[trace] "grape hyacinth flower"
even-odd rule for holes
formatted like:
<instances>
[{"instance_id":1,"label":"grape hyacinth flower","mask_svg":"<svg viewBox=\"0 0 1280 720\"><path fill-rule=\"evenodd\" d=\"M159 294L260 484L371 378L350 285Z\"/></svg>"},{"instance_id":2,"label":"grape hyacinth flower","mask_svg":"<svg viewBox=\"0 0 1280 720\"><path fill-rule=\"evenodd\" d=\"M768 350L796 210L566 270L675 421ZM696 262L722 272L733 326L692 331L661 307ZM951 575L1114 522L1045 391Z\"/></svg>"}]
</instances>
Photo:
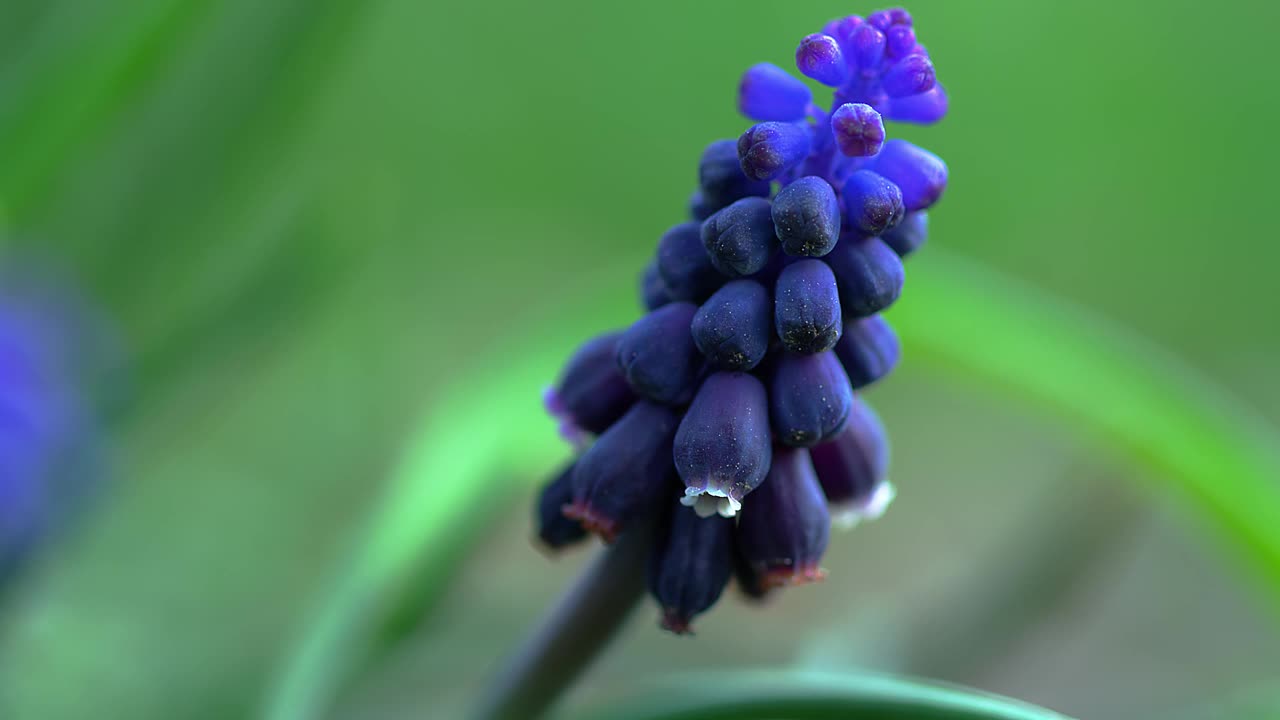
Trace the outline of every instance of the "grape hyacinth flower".
<instances>
[{"instance_id":1,"label":"grape hyacinth flower","mask_svg":"<svg viewBox=\"0 0 1280 720\"><path fill-rule=\"evenodd\" d=\"M36 264L7 262L0 269L0 591L57 527L64 522L101 476L100 427L89 391L104 373L115 370L113 344L104 331L102 323L78 294Z\"/></svg>"},{"instance_id":2,"label":"grape hyacinth flower","mask_svg":"<svg viewBox=\"0 0 1280 720\"><path fill-rule=\"evenodd\" d=\"M572 356L546 403L579 455L546 486L536 506L539 539L549 549L565 548L593 533L608 542L633 528L654 528L648 586L662 609L662 627L679 634L690 633L692 620L715 604L733 578L748 597L758 598L778 587L820 580L830 529L879 516L895 494L887 479L889 451L884 427L861 393L891 373L901 355L900 341L884 315L904 290L904 259L925 245L929 213L945 192L949 170L937 155L904 140L888 137L886 122L930 124L944 117L948 104L929 52L919 43L912 15L900 8L834 19L801 40L794 54L799 74L834 89L831 103L824 107L805 82L778 66L762 62L746 70L738 86L738 109L755 123L736 138L711 141L699 159L688 219L663 233L654 258L639 275L640 298L647 313L624 331L591 339Z\"/></svg>"}]
</instances>

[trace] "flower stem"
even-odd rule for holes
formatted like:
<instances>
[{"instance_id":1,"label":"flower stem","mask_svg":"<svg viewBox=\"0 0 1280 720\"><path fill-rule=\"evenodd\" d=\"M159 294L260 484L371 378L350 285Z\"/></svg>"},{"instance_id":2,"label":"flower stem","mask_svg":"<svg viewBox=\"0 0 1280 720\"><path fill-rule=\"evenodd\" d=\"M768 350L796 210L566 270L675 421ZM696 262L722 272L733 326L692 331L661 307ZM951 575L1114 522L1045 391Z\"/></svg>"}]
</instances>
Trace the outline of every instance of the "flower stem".
<instances>
[{"instance_id":1,"label":"flower stem","mask_svg":"<svg viewBox=\"0 0 1280 720\"><path fill-rule=\"evenodd\" d=\"M652 529L647 525L630 528L611 546L599 554L544 617L538 627L499 672L473 718L477 720L533 720L545 713L602 651L639 602L644 590L644 566Z\"/></svg>"}]
</instances>

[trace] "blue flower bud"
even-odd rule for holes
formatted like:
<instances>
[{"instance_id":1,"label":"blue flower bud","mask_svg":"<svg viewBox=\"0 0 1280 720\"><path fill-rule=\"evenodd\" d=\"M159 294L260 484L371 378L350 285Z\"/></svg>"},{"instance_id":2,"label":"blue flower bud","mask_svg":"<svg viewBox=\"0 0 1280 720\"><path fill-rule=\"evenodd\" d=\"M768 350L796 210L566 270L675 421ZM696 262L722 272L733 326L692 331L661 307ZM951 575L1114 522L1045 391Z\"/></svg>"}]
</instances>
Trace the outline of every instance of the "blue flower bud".
<instances>
[{"instance_id":1,"label":"blue flower bud","mask_svg":"<svg viewBox=\"0 0 1280 720\"><path fill-rule=\"evenodd\" d=\"M769 201L765 199L752 197L739 200L719 211L704 222L701 227L701 240L713 266L723 274L733 277L741 277L753 274L763 269L778 249Z\"/></svg>"},{"instance_id":2,"label":"blue flower bud","mask_svg":"<svg viewBox=\"0 0 1280 720\"><path fill-rule=\"evenodd\" d=\"M829 351L814 355L783 353L773 365L769 389L769 415L772 428L781 443L795 447L812 447L832 436L842 428L853 402L853 391L848 377L835 354Z\"/></svg>"},{"instance_id":3,"label":"blue flower bud","mask_svg":"<svg viewBox=\"0 0 1280 720\"><path fill-rule=\"evenodd\" d=\"M917 44L916 36L913 28L908 25L893 25L886 30L886 56L891 59L897 60L913 53Z\"/></svg>"},{"instance_id":4,"label":"blue flower bud","mask_svg":"<svg viewBox=\"0 0 1280 720\"><path fill-rule=\"evenodd\" d=\"M694 213L695 219L701 220L733 202L746 197L768 197L771 190L769 181L753 180L743 174L737 151L737 140L724 139L713 142L706 147L699 161L699 180L702 202Z\"/></svg>"},{"instance_id":5,"label":"blue flower bud","mask_svg":"<svg viewBox=\"0 0 1280 720\"><path fill-rule=\"evenodd\" d=\"M878 173L864 169L851 173L843 186L843 196L846 206L846 220L850 227L868 235L878 235L900 223L905 213L902 191L891 181ZM886 143L881 155L891 146L892 142Z\"/></svg>"},{"instance_id":6,"label":"blue flower bud","mask_svg":"<svg viewBox=\"0 0 1280 720\"><path fill-rule=\"evenodd\" d=\"M697 307L691 303L677 302L662 307L639 319L617 340L617 364L629 385L641 396L658 403L669 405L684 405L692 397L702 365L702 360L691 334L690 327Z\"/></svg>"},{"instance_id":7,"label":"blue flower bud","mask_svg":"<svg viewBox=\"0 0 1280 720\"><path fill-rule=\"evenodd\" d=\"M901 7L897 7L886 10L889 17L890 23L894 25L904 25L909 27L913 25L913 19L908 11Z\"/></svg>"},{"instance_id":8,"label":"blue flower bud","mask_svg":"<svg viewBox=\"0 0 1280 720\"><path fill-rule=\"evenodd\" d=\"M846 371L852 386L855 390L868 386L889 374L897 364L900 356L900 346L898 338L890 325L879 314L846 323L841 338L834 349Z\"/></svg>"},{"instance_id":9,"label":"blue flower bud","mask_svg":"<svg viewBox=\"0 0 1280 720\"><path fill-rule=\"evenodd\" d=\"M846 319L870 316L887 308L900 296L904 281L904 271L901 259L880 238L861 238L846 233L833 251L824 258L836 277L842 310Z\"/></svg>"},{"instance_id":10,"label":"blue flower bud","mask_svg":"<svg viewBox=\"0 0 1280 720\"><path fill-rule=\"evenodd\" d=\"M827 548L831 522L826 501L807 450L781 447L775 450L772 466L766 480L753 495L751 504L743 510L736 533L740 551L754 571L760 585L765 589L790 584L800 584L821 580L825 575L819 564Z\"/></svg>"},{"instance_id":11,"label":"blue flower bud","mask_svg":"<svg viewBox=\"0 0 1280 720\"><path fill-rule=\"evenodd\" d=\"M694 221L701 222L715 212L718 208L708 201L706 196L702 190L695 190L690 196L688 204L689 216Z\"/></svg>"},{"instance_id":12,"label":"blue flower bud","mask_svg":"<svg viewBox=\"0 0 1280 720\"><path fill-rule=\"evenodd\" d=\"M890 455L887 437L880 419L872 408L864 402L858 402L852 410L845 428L828 442L811 449L812 462L828 502L836 524L843 527L851 527L861 521L880 517L894 497L895 491L887 479Z\"/></svg>"},{"instance_id":13,"label":"blue flower bud","mask_svg":"<svg viewBox=\"0 0 1280 720\"><path fill-rule=\"evenodd\" d=\"M837 40L833 37L822 34L812 34L802 40L795 53L796 64L801 73L823 84L834 87L843 83L848 78L848 68Z\"/></svg>"},{"instance_id":14,"label":"blue flower bud","mask_svg":"<svg viewBox=\"0 0 1280 720\"><path fill-rule=\"evenodd\" d=\"M738 93L738 107L741 113L754 120L790 122L803 119L813 96L807 85L778 66L768 63L760 63L749 68L741 78Z\"/></svg>"},{"instance_id":15,"label":"blue flower bud","mask_svg":"<svg viewBox=\"0 0 1280 720\"><path fill-rule=\"evenodd\" d=\"M676 634L692 634L691 622L694 617L708 610L718 601L733 572L733 521L722 517L699 517L677 505L672 511L668 526L656 544L649 566L649 590L663 610L661 627Z\"/></svg>"},{"instance_id":16,"label":"blue flower bud","mask_svg":"<svg viewBox=\"0 0 1280 720\"><path fill-rule=\"evenodd\" d=\"M744 371L753 369L764 357L768 350L771 338L772 304L769 292L755 280L744 279L729 282L699 308L692 322L691 332L696 345L712 366L723 370Z\"/></svg>"},{"instance_id":17,"label":"blue flower bud","mask_svg":"<svg viewBox=\"0 0 1280 720\"><path fill-rule=\"evenodd\" d=\"M854 67L858 68L864 74L878 72L885 51L886 39L883 32L870 23L862 23L852 30L848 44L851 51L851 61Z\"/></svg>"},{"instance_id":18,"label":"blue flower bud","mask_svg":"<svg viewBox=\"0 0 1280 720\"><path fill-rule=\"evenodd\" d=\"M578 542L587 536L587 531L580 523L565 516L563 512L564 506L572 504L573 494L573 485L572 480L575 464L570 464L549 483L540 494L536 509L536 522L539 540L548 550L557 550Z\"/></svg>"},{"instance_id":19,"label":"blue flower bud","mask_svg":"<svg viewBox=\"0 0 1280 720\"><path fill-rule=\"evenodd\" d=\"M643 305L646 309L651 311L671 302L672 300L659 271L656 259L647 264L642 274L640 288Z\"/></svg>"},{"instance_id":20,"label":"blue flower bud","mask_svg":"<svg viewBox=\"0 0 1280 720\"><path fill-rule=\"evenodd\" d=\"M641 399L590 446L577 462L572 475L573 502L563 508L565 516L580 522L584 528L598 535L607 542L612 542L631 519L651 509L663 496L663 490L671 480L671 463L672 443L679 418L676 410Z\"/></svg>"},{"instance_id":21,"label":"blue flower bud","mask_svg":"<svg viewBox=\"0 0 1280 720\"><path fill-rule=\"evenodd\" d=\"M626 412L635 400L635 395L617 367L617 347L623 332L618 331L605 334L588 340L571 356L555 386L544 394L544 403L549 413L559 421L560 434L565 440L578 447L584 446L591 435L601 433Z\"/></svg>"},{"instance_id":22,"label":"blue flower bud","mask_svg":"<svg viewBox=\"0 0 1280 720\"><path fill-rule=\"evenodd\" d=\"M925 244L928 232L928 217L925 211L908 212L899 225L885 232L880 238L901 257L905 258Z\"/></svg>"},{"instance_id":23,"label":"blue flower bud","mask_svg":"<svg viewBox=\"0 0 1280 720\"><path fill-rule=\"evenodd\" d=\"M705 518L716 513L731 518L741 508L744 497L765 478L771 459L769 409L765 388L758 379L749 374L719 372L711 375L704 381L680 425L674 445L675 465L686 486L686 496L680 500Z\"/></svg>"},{"instance_id":24,"label":"blue flower bud","mask_svg":"<svg viewBox=\"0 0 1280 720\"><path fill-rule=\"evenodd\" d=\"M701 303L729 279L716 270L706 252L701 239L701 223L687 222L673 227L664 234L659 243L657 251L657 262L659 274L672 300Z\"/></svg>"},{"instance_id":25,"label":"blue flower bud","mask_svg":"<svg viewBox=\"0 0 1280 720\"><path fill-rule=\"evenodd\" d=\"M948 176L947 166L937 155L899 138L887 142L879 155L874 158L872 166L875 172L885 177L901 189L902 203L906 210L911 212L929 208L939 199L946 187Z\"/></svg>"},{"instance_id":26,"label":"blue flower bud","mask_svg":"<svg viewBox=\"0 0 1280 720\"><path fill-rule=\"evenodd\" d=\"M838 240L841 226L841 216L838 199L833 189L824 179L814 176L808 176L796 180L780 190L773 202L771 210L774 233L779 240L785 253L792 256L820 257L828 253Z\"/></svg>"},{"instance_id":27,"label":"blue flower bud","mask_svg":"<svg viewBox=\"0 0 1280 720\"><path fill-rule=\"evenodd\" d=\"M808 128L800 124L781 122L766 122L755 125L740 136L737 147L742 172L754 180L773 180L803 160L810 150L810 134Z\"/></svg>"},{"instance_id":28,"label":"blue flower bud","mask_svg":"<svg viewBox=\"0 0 1280 720\"><path fill-rule=\"evenodd\" d=\"M891 101L885 114L890 120L907 123L922 124L931 124L940 120L946 115L948 108L948 99L945 91L940 84L935 84L932 90L916 95L896 98Z\"/></svg>"},{"instance_id":29,"label":"blue flower bud","mask_svg":"<svg viewBox=\"0 0 1280 720\"><path fill-rule=\"evenodd\" d=\"M934 66L928 57L921 54L911 54L892 65L884 74L881 79L882 86L887 94L892 98L916 95L932 89L936 82Z\"/></svg>"},{"instance_id":30,"label":"blue flower bud","mask_svg":"<svg viewBox=\"0 0 1280 720\"><path fill-rule=\"evenodd\" d=\"M881 10L872 13L866 17L866 23L881 30L886 30L892 25L892 16L889 10Z\"/></svg>"},{"instance_id":31,"label":"blue flower bud","mask_svg":"<svg viewBox=\"0 0 1280 720\"><path fill-rule=\"evenodd\" d=\"M870 157L879 152L885 140L885 130L881 115L870 106L862 103L845 103L836 109L831 118L831 127L838 147L842 155L849 157Z\"/></svg>"},{"instance_id":32,"label":"blue flower bud","mask_svg":"<svg viewBox=\"0 0 1280 720\"><path fill-rule=\"evenodd\" d=\"M812 354L826 351L834 347L840 336L842 319L837 282L831 270L821 259L803 259L786 266L779 276L775 290L775 320L777 333L784 347L796 353Z\"/></svg>"},{"instance_id":33,"label":"blue flower bud","mask_svg":"<svg viewBox=\"0 0 1280 720\"><path fill-rule=\"evenodd\" d=\"M852 67L853 63L852 40L853 33L864 21L862 17L855 15L830 20L823 28L823 33L836 39L840 45L846 64Z\"/></svg>"}]
</instances>

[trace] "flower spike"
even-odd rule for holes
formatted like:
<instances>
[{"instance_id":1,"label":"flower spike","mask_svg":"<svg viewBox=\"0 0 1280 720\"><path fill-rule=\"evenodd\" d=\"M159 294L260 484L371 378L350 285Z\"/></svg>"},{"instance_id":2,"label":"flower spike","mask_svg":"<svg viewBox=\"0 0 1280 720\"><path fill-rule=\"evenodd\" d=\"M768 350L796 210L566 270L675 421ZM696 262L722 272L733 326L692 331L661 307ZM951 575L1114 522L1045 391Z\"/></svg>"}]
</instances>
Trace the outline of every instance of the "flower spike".
<instances>
[{"instance_id":1,"label":"flower spike","mask_svg":"<svg viewBox=\"0 0 1280 720\"><path fill-rule=\"evenodd\" d=\"M818 580L831 524L848 525L880 515L895 493L888 481L888 441L879 417L854 391L882 381L896 367L903 348L883 315L904 290L904 262L926 244L929 216L945 191L949 170L939 156L890 134L894 123L934 124L946 115L949 100L912 16L902 7L833 19L794 46L798 73L832 89L829 103L815 97L810 84L774 64L760 63L747 69L738 85L737 107L753 123L736 139L713 140L702 150L684 221L666 230L637 282L646 314L626 329L591 340L574 355L546 402L582 455L542 490L535 514L541 543L553 550L580 541L589 531L608 541L642 521L655 523L648 582L666 630L687 635L694 618L714 606L732 576L746 597L759 601L782 586Z\"/></svg>"}]
</instances>

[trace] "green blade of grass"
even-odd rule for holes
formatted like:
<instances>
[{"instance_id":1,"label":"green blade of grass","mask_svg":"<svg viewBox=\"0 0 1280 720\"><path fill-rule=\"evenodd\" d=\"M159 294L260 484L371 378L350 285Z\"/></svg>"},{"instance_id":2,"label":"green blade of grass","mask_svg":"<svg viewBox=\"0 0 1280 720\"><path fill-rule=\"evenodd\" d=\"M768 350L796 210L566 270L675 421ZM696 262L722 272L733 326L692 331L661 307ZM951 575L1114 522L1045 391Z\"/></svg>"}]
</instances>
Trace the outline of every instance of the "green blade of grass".
<instances>
[{"instance_id":1,"label":"green blade of grass","mask_svg":"<svg viewBox=\"0 0 1280 720\"><path fill-rule=\"evenodd\" d=\"M778 717L793 720L857 720L863 718L882 720L1067 720L1066 716L1011 699L959 687L895 677L867 674L847 674L775 669L699 673L696 677L681 676L640 689L630 697L611 699L607 707L573 716L581 720L608 718L612 720L770 720Z\"/></svg>"},{"instance_id":2,"label":"green blade of grass","mask_svg":"<svg viewBox=\"0 0 1280 720\"><path fill-rule=\"evenodd\" d=\"M1188 498L1251 558L1280 601L1280 461L1272 450L1280 444L1276 432L1208 380L1120 328L1039 291L955 257L932 250L926 261L912 265L911 290L892 314L910 357L925 359L966 382L981 381L996 391L1024 398L1091 435L1135 465L1148 470ZM412 610L422 614L443 588L445 572L458 557L457 528L470 522L487 497L504 491L504 482L513 475L527 481L568 452L559 447L536 401L539 389L555 375L562 360L583 338L541 328L524 339L518 363L505 356L478 368L428 414L373 518L365 541L309 623L269 698L269 718L293 720L315 716L370 654L389 614L405 612L404 594L413 593ZM558 315L555 327L579 328L623 323L635 315L619 297L609 302L578 304Z\"/></svg>"}]
</instances>

